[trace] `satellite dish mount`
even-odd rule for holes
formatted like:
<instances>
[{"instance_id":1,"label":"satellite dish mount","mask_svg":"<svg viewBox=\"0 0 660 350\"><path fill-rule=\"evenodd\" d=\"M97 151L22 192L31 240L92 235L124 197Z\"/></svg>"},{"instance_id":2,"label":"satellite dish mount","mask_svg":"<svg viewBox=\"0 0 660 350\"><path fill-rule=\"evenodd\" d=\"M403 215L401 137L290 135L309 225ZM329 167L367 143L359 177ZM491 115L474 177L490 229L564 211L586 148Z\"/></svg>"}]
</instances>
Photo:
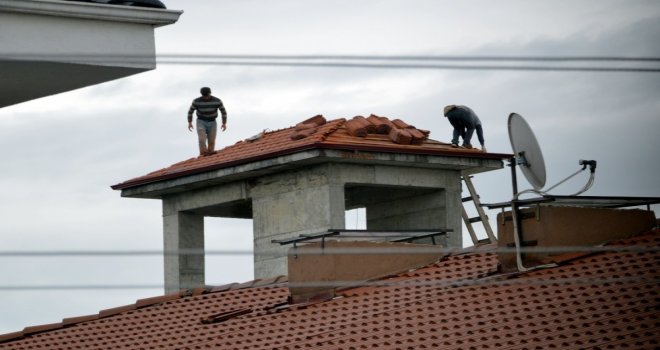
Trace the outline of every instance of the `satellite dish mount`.
<instances>
[{"instance_id":1,"label":"satellite dish mount","mask_svg":"<svg viewBox=\"0 0 660 350\"><path fill-rule=\"evenodd\" d=\"M590 177L588 181L581 190L571 195L576 196L588 190L593 184L595 176L595 171L597 163L595 160L580 160L579 164L582 168L546 190L542 190L546 182L546 171L545 164L541 149L531 128L522 116L516 113L511 113L508 118L508 128L509 138L514 152L514 156L510 161L512 177L513 198L511 202L514 232L513 232L516 249L517 266L519 271L526 271L538 268L547 267L547 265L538 266L533 268L526 268L522 263L520 248L522 229L518 217L518 199L522 194L534 193L544 196L550 191L586 169L588 165L590 169ZM522 172L525 177L534 188L518 192L516 170L516 165L520 166Z\"/></svg>"}]
</instances>

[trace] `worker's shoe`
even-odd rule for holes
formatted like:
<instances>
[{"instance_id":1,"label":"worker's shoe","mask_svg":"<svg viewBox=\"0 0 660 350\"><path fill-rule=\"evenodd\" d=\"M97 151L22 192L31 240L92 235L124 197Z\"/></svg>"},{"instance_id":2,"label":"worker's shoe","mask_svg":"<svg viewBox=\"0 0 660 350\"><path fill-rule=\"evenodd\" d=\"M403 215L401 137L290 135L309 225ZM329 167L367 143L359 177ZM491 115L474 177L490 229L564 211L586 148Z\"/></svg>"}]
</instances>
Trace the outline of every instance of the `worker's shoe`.
<instances>
[{"instance_id":1,"label":"worker's shoe","mask_svg":"<svg viewBox=\"0 0 660 350\"><path fill-rule=\"evenodd\" d=\"M482 152L487 152L487 151L486 147L482 145L481 148Z\"/></svg>"},{"instance_id":2,"label":"worker's shoe","mask_svg":"<svg viewBox=\"0 0 660 350\"><path fill-rule=\"evenodd\" d=\"M213 155L217 153L217 151L210 151L208 150L200 154L201 157Z\"/></svg>"},{"instance_id":3,"label":"worker's shoe","mask_svg":"<svg viewBox=\"0 0 660 350\"><path fill-rule=\"evenodd\" d=\"M463 144L463 148L464 147L468 149L472 149L474 147L470 144Z\"/></svg>"},{"instance_id":4,"label":"worker's shoe","mask_svg":"<svg viewBox=\"0 0 660 350\"><path fill-rule=\"evenodd\" d=\"M453 143L450 145L454 148L460 147L457 145L459 144L454 143Z\"/></svg>"}]
</instances>

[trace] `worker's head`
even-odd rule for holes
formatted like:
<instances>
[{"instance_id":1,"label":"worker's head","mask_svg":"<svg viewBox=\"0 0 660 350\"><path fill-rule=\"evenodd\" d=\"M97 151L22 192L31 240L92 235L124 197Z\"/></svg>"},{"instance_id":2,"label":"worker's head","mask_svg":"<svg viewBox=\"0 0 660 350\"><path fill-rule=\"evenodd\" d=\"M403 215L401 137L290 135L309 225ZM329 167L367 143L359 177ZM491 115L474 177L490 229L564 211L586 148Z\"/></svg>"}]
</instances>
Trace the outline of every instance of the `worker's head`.
<instances>
[{"instance_id":1,"label":"worker's head","mask_svg":"<svg viewBox=\"0 0 660 350\"><path fill-rule=\"evenodd\" d=\"M201 95L206 96L210 96L211 94L211 89L208 87L202 87L200 90Z\"/></svg>"},{"instance_id":2,"label":"worker's head","mask_svg":"<svg viewBox=\"0 0 660 350\"><path fill-rule=\"evenodd\" d=\"M444 107L444 116L446 117L449 112L455 108L456 108L456 105L448 105Z\"/></svg>"}]
</instances>

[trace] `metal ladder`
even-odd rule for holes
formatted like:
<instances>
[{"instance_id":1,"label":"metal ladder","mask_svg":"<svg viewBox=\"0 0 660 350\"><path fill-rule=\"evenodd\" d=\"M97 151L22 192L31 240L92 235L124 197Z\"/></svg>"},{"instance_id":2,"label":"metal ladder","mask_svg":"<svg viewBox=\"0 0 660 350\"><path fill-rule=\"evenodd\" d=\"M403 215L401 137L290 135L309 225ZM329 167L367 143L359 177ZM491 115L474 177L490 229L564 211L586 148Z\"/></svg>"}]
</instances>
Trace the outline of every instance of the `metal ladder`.
<instances>
[{"instance_id":1,"label":"metal ladder","mask_svg":"<svg viewBox=\"0 0 660 350\"><path fill-rule=\"evenodd\" d=\"M485 213L481 205L478 195L469 175L462 175L462 180L466 185L470 196L462 198L462 218L467 228L474 245L485 243L496 243L497 239L494 234L491 227L488 216ZM481 222L487 234L488 238L479 241L472 224L476 222ZM465 209L465 203L470 201L474 202L478 215L477 217L470 218Z\"/></svg>"}]
</instances>

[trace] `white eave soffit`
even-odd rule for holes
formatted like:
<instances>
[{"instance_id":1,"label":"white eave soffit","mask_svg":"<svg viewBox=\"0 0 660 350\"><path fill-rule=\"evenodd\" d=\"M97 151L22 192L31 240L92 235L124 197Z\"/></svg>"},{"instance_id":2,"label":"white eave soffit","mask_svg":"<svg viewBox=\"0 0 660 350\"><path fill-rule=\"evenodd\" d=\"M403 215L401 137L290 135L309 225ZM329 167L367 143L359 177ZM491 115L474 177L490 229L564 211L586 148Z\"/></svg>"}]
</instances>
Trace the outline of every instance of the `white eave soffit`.
<instances>
[{"instance_id":1,"label":"white eave soffit","mask_svg":"<svg viewBox=\"0 0 660 350\"><path fill-rule=\"evenodd\" d=\"M152 25L156 27L175 23L184 11L122 6L54 0L0 0L0 12L9 12L42 15L73 18L76 19L89 19L119 22L146 24Z\"/></svg>"}]
</instances>

